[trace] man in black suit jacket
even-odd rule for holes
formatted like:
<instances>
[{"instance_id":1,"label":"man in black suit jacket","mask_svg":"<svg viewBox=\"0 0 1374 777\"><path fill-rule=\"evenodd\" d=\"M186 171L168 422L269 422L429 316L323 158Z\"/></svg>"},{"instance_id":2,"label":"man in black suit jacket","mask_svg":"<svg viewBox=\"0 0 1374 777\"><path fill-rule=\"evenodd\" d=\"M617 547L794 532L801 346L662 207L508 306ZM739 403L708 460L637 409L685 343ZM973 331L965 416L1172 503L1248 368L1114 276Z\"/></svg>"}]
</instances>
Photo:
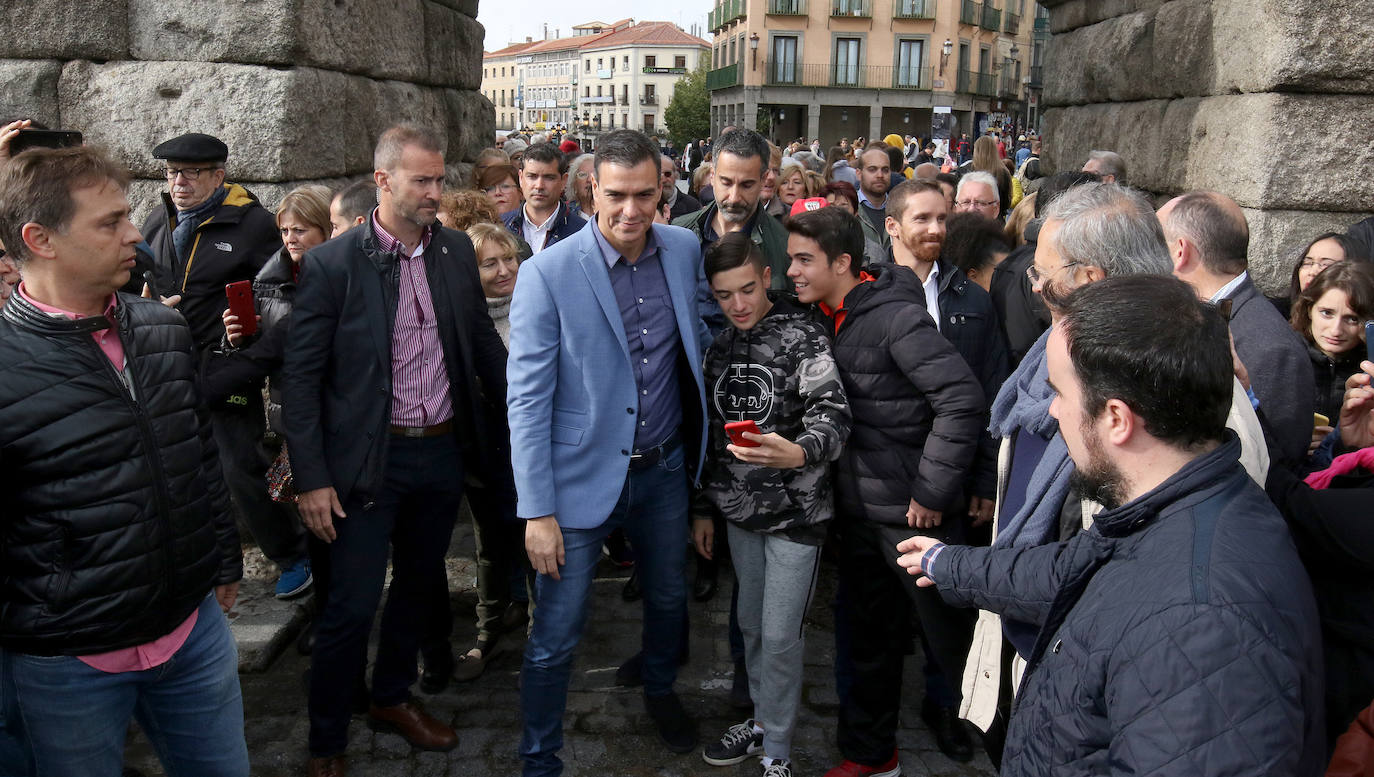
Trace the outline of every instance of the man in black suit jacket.
<instances>
[{"instance_id":1,"label":"man in black suit jacket","mask_svg":"<svg viewBox=\"0 0 1374 777\"><path fill-rule=\"evenodd\" d=\"M317 628L310 692L310 775L341 773L356 671L366 660L367 640L384 583L389 546L393 550L391 592L382 615L369 714L373 723L395 730L419 749L449 750L458 743L453 729L426 714L410 699L423 618L433 607L434 591L445 585L443 560L460 503L465 474L485 481L509 480L508 456L492 455L509 444L504 419L505 349L486 311L471 243L465 234L435 224L445 169L439 138L427 129L403 124L390 129L380 138L375 155L379 205L364 223L309 252L304 258L285 366L284 420L301 514L308 528L331 546L330 594Z\"/></svg>"},{"instance_id":2,"label":"man in black suit jacket","mask_svg":"<svg viewBox=\"0 0 1374 777\"><path fill-rule=\"evenodd\" d=\"M1302 339L1253 284L1248 275L1248 226L1241 208L1230 198L1214 192L1191 192L1167 202L1158 212L1174 266L1174 275L1192 286L1202 299L1217 302L1231 300L1231 329L1235 350L1249 374L1252 390L1275 438L1273 446L1291 462L1304 462L1313 432L1312 366Z\"/></svg>"}]
</instances>

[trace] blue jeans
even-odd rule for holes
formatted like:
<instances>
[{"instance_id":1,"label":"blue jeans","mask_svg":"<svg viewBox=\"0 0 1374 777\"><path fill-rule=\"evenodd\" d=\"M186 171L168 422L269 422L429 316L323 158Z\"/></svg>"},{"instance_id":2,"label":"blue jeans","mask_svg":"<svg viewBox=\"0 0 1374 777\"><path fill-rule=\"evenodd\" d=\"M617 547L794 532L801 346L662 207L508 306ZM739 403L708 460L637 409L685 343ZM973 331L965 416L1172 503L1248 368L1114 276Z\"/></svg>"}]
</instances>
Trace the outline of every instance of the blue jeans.
<instances>
[{"instance_id":1,"label":"blue jeans","mask_svg":"<svg viewBox=\"0 0 1374 777\"><path fill-rule=\"evenodd\" d=\"M249 773L238 672L237 650L226 621L212 595L201 603L196 625L181 648L166 663L148 670L117 673L103 673L70 656L45 657L0 651L0 658L9 666L24 729L38 777L117 777L121 774L128 721L132 714L148 737L169 777L246 777Z\"/></svg>"},{"instance_id":2,"label":"blue jeans","mask_svg":"<svg viewBox=\"0 0 1374 777\"><path fill-rule=\"evenodd\" d=\"M643 595L644 618L642 643L644 688L648 697L672 693L686 617L685 544L688 486L682 445L677 445L656 466L629 472L618 502L607 520L595 529L562 529L565 560L558 580L539 574L536 583L536 603L532 632L526 646L521 681L521 701L524 723L520 752L524 777L555 777L561 774L562 721L565 710L573 653L583 633L594 572L605 537L616 527L622 527L635 548Z\"/></svg>"}]
</instances>

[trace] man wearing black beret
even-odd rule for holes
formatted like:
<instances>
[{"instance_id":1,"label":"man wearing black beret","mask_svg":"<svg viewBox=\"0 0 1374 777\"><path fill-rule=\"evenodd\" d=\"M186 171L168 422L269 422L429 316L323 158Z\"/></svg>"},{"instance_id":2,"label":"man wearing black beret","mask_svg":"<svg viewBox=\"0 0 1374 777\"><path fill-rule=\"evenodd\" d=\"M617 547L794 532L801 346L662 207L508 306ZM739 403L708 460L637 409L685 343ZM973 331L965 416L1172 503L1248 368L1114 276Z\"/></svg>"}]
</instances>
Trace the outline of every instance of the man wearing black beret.
<instances>
[{"instance_id":1,"label":"man wearing black beret","mask_svg":"<svg viewBox=\"0 0 1374 777\"><path fill-rule=\"evenodd\" d=\"M183 296L177 307L191 328L196 347L202 354L217 348L225 331L220 316L227 307L226 284L255 278L268 259L283 248L274 217L243 185L224 183L228 147L219 139L203 133L186 133L155 146L153 156L164 161L169 190L162 195L163 204L149 215L141 230L153 253L157 294ZM264 478L272 457L264 448L265 420L259 383L242 386L229 400L212 409L213 428L225 479L235 507L264 554L282 569L276 592L282 599L305 593L312 583L302 525L285 508L269 499Z\"/></svg>"}]
</instances>

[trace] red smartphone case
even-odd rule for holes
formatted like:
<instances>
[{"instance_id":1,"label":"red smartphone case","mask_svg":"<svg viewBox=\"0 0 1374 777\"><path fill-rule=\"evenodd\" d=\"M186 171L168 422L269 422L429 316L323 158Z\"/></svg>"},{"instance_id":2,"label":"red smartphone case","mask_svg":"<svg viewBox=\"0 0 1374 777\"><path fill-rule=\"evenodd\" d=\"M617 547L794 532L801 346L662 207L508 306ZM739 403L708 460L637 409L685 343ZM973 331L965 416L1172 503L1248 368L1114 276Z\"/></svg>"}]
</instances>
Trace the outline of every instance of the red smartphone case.
<instances>
[{"instance_id":1,"label":"red smartphone case","mask_svg":"<svg viewBox=\"0 0 1374 777\"><path fill-rule=\"evenodd\" d=\"M237 317L242 327L241 333L246 336L256 334L257 330L257 320L252 291L252 282L245 280L226 285L225 289L231 313Z\"/></svg>"},{"instance_id":2,"label":"red smartphone case","mask_svg":"<svg viewBox=\"0 0 1374 777\"><path fill-rule=\"evenodd\" d=\"M761 433L755 422L751 420L726 423L723 427L733 444L742 447L760 447L760 443L743 438L743 432L748 432L752 434L761 434Z\"/></svg>"}]
</instances>

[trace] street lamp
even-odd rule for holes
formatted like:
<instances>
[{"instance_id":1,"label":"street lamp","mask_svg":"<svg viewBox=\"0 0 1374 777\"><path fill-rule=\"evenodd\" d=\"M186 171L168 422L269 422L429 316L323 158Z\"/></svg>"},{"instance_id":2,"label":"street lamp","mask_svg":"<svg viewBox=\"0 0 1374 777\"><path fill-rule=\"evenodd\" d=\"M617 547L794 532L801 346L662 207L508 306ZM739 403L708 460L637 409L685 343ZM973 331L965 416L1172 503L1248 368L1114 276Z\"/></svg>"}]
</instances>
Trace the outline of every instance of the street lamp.
<instances>
[{"instance_id":1,"label":"street lamp","mask_svg":"<svg viewBox=\"0 0 1374 777\"><path fill-rule=\"evenodd\" d=\"M749 38L749 45L751 53L751 71L756 69L757 55L757 50L759 45L760 37L757 32L752 32Z\"/></svg>"},{"instance_id":2,"label":"street lamp","mask_svg":"<svg viewBox=\"0 0 1374 777\"><path fill-rule=\"evenodd\" d=\"M947 62L953 51L953 44L951 40L947 38L943 44L941 50L940 71L940 75L943 76Z\"/></svg>"}]
</instances>

